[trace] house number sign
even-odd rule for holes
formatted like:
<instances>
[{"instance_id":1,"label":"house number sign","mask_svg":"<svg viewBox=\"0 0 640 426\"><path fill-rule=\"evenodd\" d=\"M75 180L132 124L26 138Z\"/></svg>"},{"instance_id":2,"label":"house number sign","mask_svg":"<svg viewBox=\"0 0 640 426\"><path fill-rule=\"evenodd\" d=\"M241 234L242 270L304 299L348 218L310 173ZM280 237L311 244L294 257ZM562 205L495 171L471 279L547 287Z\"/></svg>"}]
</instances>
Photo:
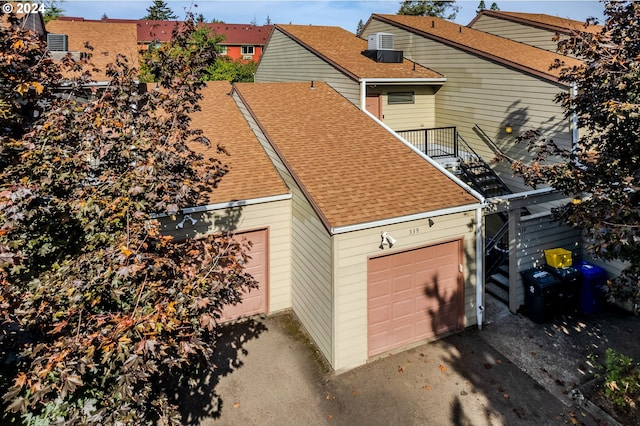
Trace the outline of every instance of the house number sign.
<instances>
[{"instance_id":1,"label":"house number sign","mask_svg":"<svg viewBox=\"0 0 640 426\"><path fill-rule=\"evenodd\" d=\"M409 231L409 235L411 236L416 235L420 233L420 228L418 227L414 228L410 228Z\"/></svg>"}]
</instances>

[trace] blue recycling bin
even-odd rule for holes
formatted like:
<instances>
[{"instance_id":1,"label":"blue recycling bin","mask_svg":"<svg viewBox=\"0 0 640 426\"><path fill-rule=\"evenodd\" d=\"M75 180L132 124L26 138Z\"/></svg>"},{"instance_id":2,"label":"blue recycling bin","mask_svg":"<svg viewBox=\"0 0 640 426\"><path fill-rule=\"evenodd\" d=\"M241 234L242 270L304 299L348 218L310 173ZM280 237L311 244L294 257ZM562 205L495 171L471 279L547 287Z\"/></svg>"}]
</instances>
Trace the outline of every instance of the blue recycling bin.
<instances>
[{"instance_id":1,"label":"blue recycling bin","mask_svg":"<svg viewBox=\"0 0 640 426\"><path fill-rule=\"evenodd\" d=\"M582 314L589 315L599 312L604 302L605 294L605 290L607 283L607 272L602 268L596 265L591 264L585 261L581 261L578 266L583 276L583 281L579 293L579 304Z\"/></svg>"}]
</instances>

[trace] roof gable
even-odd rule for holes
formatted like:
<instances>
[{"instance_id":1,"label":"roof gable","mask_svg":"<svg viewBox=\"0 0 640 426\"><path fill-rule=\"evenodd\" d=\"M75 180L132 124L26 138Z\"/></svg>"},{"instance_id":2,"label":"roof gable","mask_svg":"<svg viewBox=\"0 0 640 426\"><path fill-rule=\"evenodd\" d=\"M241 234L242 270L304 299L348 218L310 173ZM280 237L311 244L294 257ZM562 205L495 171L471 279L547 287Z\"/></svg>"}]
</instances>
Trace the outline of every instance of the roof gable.
<instances>
[{"instance_id":1,"label":"roof gable","mask_svg":"<svg viewBox=\"0 0 640 426\"><path fill-rule=\"evenodd\" d=\"M235 83L234 89L309 199L329 231L337 227L366 223L444 209L474 204L478 201L452 180L395 137L325 83L294 82L290 83Z\"/></svg>"},{"instance_id":2,"label":"roof gable","mask_svg":"<svg viewBox=\"0 0 640 426\"><path fill-rule=\"evenodd\" d=\"M364 56L361 52L368 48L368 42L339 27L330 26L276 25L275 28L294 40L299 44L354 79L370 79L374 78L395 79L431 79L445 81L441 74L408 60L404 59L402 63L379 63Z\"/></svg>"},{"instance_id":3,"label":"roof gable","mask_svg":"<svg viewBox=\"0 0 640 426\"><path fill-rule=\"evenodd\" d=\"M483 16L487 16L496 18L503 19L522 24L564 34L570 34L574 31L579 31L593 33L598 33L604 28L599 25L593 25L585 26L585 22L544 14L500 11L482 10L467 26L472 27L475 22Z\"/></svg>"},{"instance_id":4,"label":"roof gable","mask_svg":"<svg viewBox=\"0 0 640 426\"><path fill-rule=\"evenodd\" d=\"M466 27L438 18L422 16L394 15L385 15L373 14L370 19L387 23L433 40L468 52L551 81L556 81L560 74L560 69L549 69L556 60L564 61L567 66L578 66L583 63L579 60L511 40L481 31Z\"/></svg>"}]
</instances>

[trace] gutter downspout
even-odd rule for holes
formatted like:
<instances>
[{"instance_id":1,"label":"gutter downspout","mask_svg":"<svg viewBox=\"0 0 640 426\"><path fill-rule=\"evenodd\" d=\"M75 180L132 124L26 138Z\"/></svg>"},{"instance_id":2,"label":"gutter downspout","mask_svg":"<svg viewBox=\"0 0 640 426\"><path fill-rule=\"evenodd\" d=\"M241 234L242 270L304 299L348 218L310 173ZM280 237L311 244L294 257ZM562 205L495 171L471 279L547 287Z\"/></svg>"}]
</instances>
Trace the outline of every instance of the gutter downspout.
<instances>
[{"instance_id":1,"label":"gutter downspout","mask_svg":"<svg viewBox=\"0 0 640 426\"><path fill-rule=\"evenodd\" d=\"M484 245L482 227L483 216L482 211L486 202L483 196L474 190L454 176L454 180L470 192L474 196L480 200L482 204L476 209L476 229L475 233L476 247L476 317L478 327L481 331L484 318L484 291L485 287L484 282ZM401 140L403 140L394 131L372 114L366 110L366 79L360 79L360 96L361 110L371 117L377 122ZM431 158L420 153L430 163L440 170L448 174L450 173L439 164L431 160Z\"/></svg>"},{"instance_id":2,"label":"gutter downspout","mask_svg":"<svg viewBox=\"0 0 640 426\"><path fill-rule=\"evenodd\" d=\"M479 330L482 330L484 315L484 293L485 289L484 276L484 245L482 227L482 222L483 218L482 207L479 207L476 211L476 292L476 307L477 325Z\"/></svg>"}]
</instances>

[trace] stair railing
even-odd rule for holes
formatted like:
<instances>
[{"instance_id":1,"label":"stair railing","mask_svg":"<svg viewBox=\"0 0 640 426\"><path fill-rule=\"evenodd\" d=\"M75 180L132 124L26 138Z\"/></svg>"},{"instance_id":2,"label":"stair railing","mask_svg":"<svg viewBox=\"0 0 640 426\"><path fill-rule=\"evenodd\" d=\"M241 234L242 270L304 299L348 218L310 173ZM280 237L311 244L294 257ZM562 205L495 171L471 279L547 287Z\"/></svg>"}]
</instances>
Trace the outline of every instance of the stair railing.
<instances>
[{"instance_id":1,"label":"stair railing","mask_svg":"<svg viewBox=\"0 0 640 426\"><path fill-rule=\"evenodd\" d=\"M514 162L511 158L505 155L500 148L478 124L474 124L474 128L481 136L487 143L490 148L494 153L502 158L506 159L510 163Z\"/></svg>"},{"instance_id":2,"label":"stair railing","mask_svg":"<svg viewBox=\"0 0 640 426\"><path fill-rule=\"evenodd\" d=\"M508 245L508 229L509 221L506 220L498 231L485 245L485 258L487 262L485 266L485 277L490 277L500 266L508 256L509 252ZM500 247L500 243L502 243L502 247Z\"/></svg>"},{"instance_id":3,"label":"stair railing","mask_svg":"<svg viewBox=\"0 0 640 426\"><path fill-rule=\"evenodd\" d=\"M461 161L465 162L474 161L480 161L481 158L472 148L460 134L461 133L457 132L457 139L459 147L458 152L458 157Z\"/></svg>"}]
</instances>

